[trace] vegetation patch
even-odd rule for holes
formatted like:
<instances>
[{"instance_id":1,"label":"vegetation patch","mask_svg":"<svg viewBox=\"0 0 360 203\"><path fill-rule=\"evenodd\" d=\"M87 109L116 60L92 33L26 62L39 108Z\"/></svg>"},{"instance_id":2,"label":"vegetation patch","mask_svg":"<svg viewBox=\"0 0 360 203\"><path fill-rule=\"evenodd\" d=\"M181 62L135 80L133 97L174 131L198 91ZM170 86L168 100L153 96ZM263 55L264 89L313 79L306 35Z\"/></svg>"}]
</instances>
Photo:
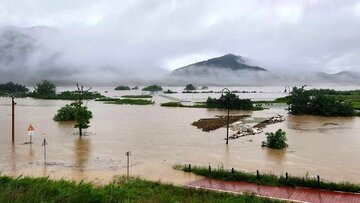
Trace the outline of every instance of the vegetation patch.
<instances>
[{"instance_id":1,"label":"vegetation patch","mask_svg":"<svg viewBox=\"0 0 360 203\"><path fill-rule=\"evenodd\" d=\"M155 85L151 85L143 88L142 91L152 91L150 92L158 91L162 91L163 90L161 86L154 84Z\"/></svg>"},{"instance_id":2,"label":"vegetation patch","mask_svg":"<svg viewBox=\"0 0 360 203\"><path fill-rule=\"evenodd\" d=\"M196 87L195 86L191 84L187 84L185 88L183 89L186 90L191 91L196 90Z\"/></svg>"},{"instance_id":3,"label":"vegetation patch","mask_svg":"<svg viewBox=\"0 0 360 203\"><path fill-rule=\"evenodd\" d=\"M264 133L267 135L267 140L262 142L262 146L265 147L267 147L273 149L283 149L289 146L287 145L286 140L287 142L286 132L281 129L278 129L275 133L271 132Z\"/></svg>"},{"instance_id":4,"label":"vegetation patch","mask_svg":"<svg viewBox=\"0 0 360 203\"><path fill-rule=\"evenodd\" d=\"M350 100L345 99L347 98L360 96L360 95L354 95L348 92L349 95L340 95L346 92L339 92L332 90L318 90L314 89L310 90L305 90L304 86L300 88L294 87L290 94L288 102L287 101L289 114L298 115L307 115L330 116L352 116L357 115L355 112Z\"/></svg>"},{"instance_id":5,"label":"vegetation patch","mask_svg":"<svg viewBox=\"0 0 360 203\"><path fill-rule=\"evenodd\" d=\"M235 170L227 170L222 167L217 168L209 170L209 167L204 167L194 166L190 167L187 165L175 165L174 168L180 170L187 172L192 172L192 173L210 178L223 180L228 181L244 181L254 183L261 185L276 186L306 187L311 188L315 188L328 190L333 191L355 192L360 193L360 184L356 184L347 182L335 183L337 182L320 181L315 177L308 177L308 175L302 177L290 176L292 175L284 176L278 176L271 174L257 174Z\"/></svg>"},{"instance_id":6,"label":"vegetation patch","mask_svg":"<svg viewBox=\"0 0 360 203\"><path fill-rule=\"evenodd\" d=\"M152 96L150 95L125 95L120 97L127 98L152 98Z\"/></svg>"},{"instance_id":7,"label":"vegetation patch","mask_svg":"<svg viewBox=\"0 0 360 203\"><path fill-rule=\"evenodd\" d=\"M132 89L128 86L123 86L122 85L115 87L114 91L115 90L128 90Z\"/></svg>"},{"instance_id":8,"label":"vegetation patch","mask_svg":"<svg viewBox=\"0 0 360 203\"><path fill-rule=\"evenodd\" d=\"M100 203L104 202L245 202L278 202L280 201L262 198L247 194L241 195L237 195L225 193L180 187L169 184L164 184L160 182L156 182L148 181L137 178L130 178L126 181L126 177L118 177L110 184L102 186L95 186L94 184L83 182L77 183L73 181L61 180L51 180L47 177L39 178L24 177L14 178L6 176L0 176L0 202L27 202L31 203L42 202L96 202Z\"/></svg>"},{"instance_id":9,"label":"vegetation patch","mask_svg":"<svg viewBox=\"0 0 360 203\"><path fill-rule=\"evenodd\" d=\"M206 102L206 107L209 108L229 109L244 110L262 110L263 108L259 106L255 107L253 102L249 99L241 99L236 95L232 93L228 93L224 95L223 95L218 99L209 97Z\"/></svg>"},{"instance_id":10,"label":"vegetation patch","mask_svg":"<svg viewBox=\"0 0 360 203\"><path fill-rule=\"evenodd\" d=\"M227 116L218 116L215 118L209 118L201 119L197 121L192 123L192 125L207 132L212 131L218 129L227 125ZM229 116L229 124L233 123L242 119L249 117L251 115L238 115L236 116Z\"/></svg>"},{"instance_id":11,"label":"vegetation patch","mask_svg":"<svg viewBox=\"0 0 360 203\"><path fill-rule=\"evenodd\" d=\"M113 104L126 105L124 104L133 105L145 105L154 104L154 101L150 100L138 99L128 99L130 98L124 99L107 98L103 98L105 99L100 99L95 101L105 101L106 104Z\"/></svg>"},{"instance_id":12,"label":"vegetation patch","mask_svg":"<svg viewBox=\"0 0 360 203\"><path fill-rule=\"evenodd\" d=\"M0 96L9 96L6 94L15 94L15 96L21 97L26 96L26 92L27 94L29 90L26 86L19 84L11 82L6 82L8 83L0 84Z\"/></svg>"}]
</instances>

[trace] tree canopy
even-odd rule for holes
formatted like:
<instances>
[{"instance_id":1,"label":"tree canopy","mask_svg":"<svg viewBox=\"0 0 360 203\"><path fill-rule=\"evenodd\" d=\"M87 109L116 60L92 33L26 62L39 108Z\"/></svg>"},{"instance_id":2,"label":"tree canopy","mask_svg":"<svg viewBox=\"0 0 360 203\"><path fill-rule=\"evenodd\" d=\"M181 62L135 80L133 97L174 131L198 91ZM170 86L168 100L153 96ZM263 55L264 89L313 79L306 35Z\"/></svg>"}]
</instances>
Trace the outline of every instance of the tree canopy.
<instances>
[{"instance_id":1,"label":"tree canopy","mask_svg":"<svg viewBox=\"0 0 360 203\"><path fill-rule=\"evenodd\" d=\"M0 84L0 96L3 95L8 94L6 93L13 94L18 94L23 95L21 94L25 94L30 90L25 86L20 84L14 83L10 81L11 82L3 83L5 84Z\"/></svg>"},{"instance_id":2,"label":"tree canopy","mask_svg":"<svg viewBox=\"0 0 360 203\"><path fill-rule=\"evenodd\" d=\"M228 107L231 109L248 110L252 110L254 109L253 102L249 99L241 99L236 95L232 93L228 93L224 95L223 95L218 99L209 97L206 102L206 107L209 108L214 108L227 109Z\"/></svg>"},{"instance_id":3,"label":"tree canopy","mask_svg":"<svg viewBox=\"0 0 360 203\"><path fill-rule=\"evenodd\" d=\"M300 88L294 87L288 98L288 103L287 101L288 106L287 110L288 110L290 114L297 115L309 115L330 116L352 116L356 114L350 102L346 100L340 100L333 96L327 95L326 91L311 89L313 90L305 90L304 86Z\"/></svg>"},{"instance_id":4,"label":"tree canopy","mask_svg":"<svg viewBox=\"0 0 360 203\"><path fill-rule=\"evenodd\" d=\"M36 84L36 85L34 89L33 96L37 98L52 98L56 97L56 85L52 82L47 80L43 80L42 82Z\"/></svg>"}]
</instances>

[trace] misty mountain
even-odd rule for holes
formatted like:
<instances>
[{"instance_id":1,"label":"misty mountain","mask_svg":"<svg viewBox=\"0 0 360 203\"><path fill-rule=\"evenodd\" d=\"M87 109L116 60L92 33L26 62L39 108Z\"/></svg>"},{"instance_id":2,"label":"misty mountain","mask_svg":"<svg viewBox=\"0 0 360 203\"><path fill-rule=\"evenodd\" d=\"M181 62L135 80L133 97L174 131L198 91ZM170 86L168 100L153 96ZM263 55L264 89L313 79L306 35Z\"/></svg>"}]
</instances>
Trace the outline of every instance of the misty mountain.
<instances>
[{"instance_id":1,"label":"misty mountain","mask_svg":"<svg viewBox=\"0 0 360 203\"><path fill-rule=\"evenodd\" d=\"M206 60L179 68L171 72L164 80L167 84L176 85L182 85L188 83L192 83L198 85L236 85L251 86L274 85L293 85L291 86L309 84L307 85L316 84L360 84L360 73L349 71L344 71L333 74L323 73L325 72L297 71L286 70L278 71L270 71L261 67L248 64L250 60L243 57L232 54L228 54L223 56Z\"/></svg>"},{"instance_id":2,"label":"misty mountain","mask_svg":"<svg viewBox=\"0 0 360 203\"><path fill-rule=\"evenodd\" d=\"M228 54L223 56L209 59L208 60L199 62L182 67L172 71L171 75L185 75L189 74L194 75L204 75L209 74L214 71L213 70L217 69L227 71L266 71L266 69L256 66L252 66L247 64L247 60L243 57L232 54Z\"/></svg>"}]
</instances>

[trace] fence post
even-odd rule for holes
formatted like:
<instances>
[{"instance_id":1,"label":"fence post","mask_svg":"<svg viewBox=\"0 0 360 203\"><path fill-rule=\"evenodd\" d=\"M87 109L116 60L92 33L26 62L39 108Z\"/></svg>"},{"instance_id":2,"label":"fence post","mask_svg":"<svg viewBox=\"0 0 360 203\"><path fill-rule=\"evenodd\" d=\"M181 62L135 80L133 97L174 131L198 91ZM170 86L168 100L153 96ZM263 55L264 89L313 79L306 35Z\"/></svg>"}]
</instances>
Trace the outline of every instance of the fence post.
<instances>
[{"instance_id":1,"label":"fence post","mask_svg":"<svg viewBox=\"0 0 360 203\"><path fill-rule=\"evenodd\" d=\"M234 168L232 168L231 171L231 173L234 173Z\"/></svg>"},{"instance_id":2,"label":"fence post","mask_svg":"<svg viewBox=\"0 0 360 203\"><path fill-rule=\"evenodd\" d=\"M317 181L318 187L320 184L320 177L321 176L317 175Z\"/></svg>"},{"instance_id":3,"label":"fence post","mask_svg":"<svg viewBox=\"0 0 360 203\"><path fill-rule=\"evenodd\" d=\"M286 172L285 176L286 174L286 180L288 180L288 172Z\"/></svg>"},{"instance_id":4,"label":"fence post","mask_svg":"<svg viewBox=\"0 0 360 203\"><path fill-rule=\"evenodd\" d=\"M259 178L259 170L257 170L256 173L257 178Z\"/></svg>"},{"instance_id":5,"label":"fence post","mask_svg":"<svg viewBox=\"0 0 360 203\"><path fill-rule=\"evenodd\" d=\"M211 166L209 164L209 173L211 173Z\"/></svg>"}]
</instances>

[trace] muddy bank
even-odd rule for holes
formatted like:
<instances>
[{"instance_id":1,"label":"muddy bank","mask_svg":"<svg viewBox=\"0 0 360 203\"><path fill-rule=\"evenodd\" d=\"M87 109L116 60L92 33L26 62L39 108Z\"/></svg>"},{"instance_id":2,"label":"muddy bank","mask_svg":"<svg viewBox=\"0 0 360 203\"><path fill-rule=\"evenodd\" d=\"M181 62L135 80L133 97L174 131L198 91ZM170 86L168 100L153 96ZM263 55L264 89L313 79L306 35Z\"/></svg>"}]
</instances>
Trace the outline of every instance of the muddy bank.
<instances>
[{"instance_id":1,"label":"muddy bank","mask_svg":"<svg viewBox=\"0 0 360 203\"><path fill-rule=\"evenodd\" d=\"M216 118L209 118L199 119L199 120L192 123L192 125L197 127L198 128L203 130L204 131L209 132L218 129L227 125L227 116L216 116ZM231 124L245 118L250 117L250 115L236 115L234 116L229 116L229 124Z\"/></svg>"}]
</instances>

